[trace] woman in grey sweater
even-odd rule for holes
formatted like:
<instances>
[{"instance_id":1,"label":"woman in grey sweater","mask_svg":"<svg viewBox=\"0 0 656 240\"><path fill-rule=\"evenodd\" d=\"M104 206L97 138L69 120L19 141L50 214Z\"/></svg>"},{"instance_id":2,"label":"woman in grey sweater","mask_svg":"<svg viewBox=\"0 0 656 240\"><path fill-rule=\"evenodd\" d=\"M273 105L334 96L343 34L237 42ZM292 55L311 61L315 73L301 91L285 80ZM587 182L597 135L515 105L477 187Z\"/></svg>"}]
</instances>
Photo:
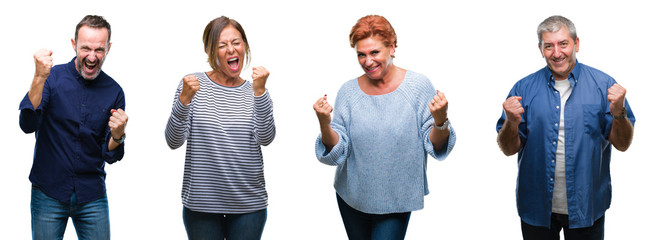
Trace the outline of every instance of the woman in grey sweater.
<instances>
[{"instance_id":1,"label":"woman in grey sweater","mask_svg":"<svg viewBox=\"0 0 656 240\"><path fill-rule=\"evenodd\" d=\"M428 194L426 172L427 154L443 161L455 145L456 135L447 118L447 101L444 94L435 90L429 79L418 73L395 66L393 62L396 45L396 35L391 25L384 17L372 15L361 18L352 29L350 36L351 46L355 48L358 60L365 74L346 82L339 91L336 98L334 119L330 115L334 108L328 104L325 96L317 100L314 106L320 125L321 134L316 141L316 156L323 163L337 166L334 186L337 192L338 205L349 239L404 239L411 211L423 209L423 196Z\"/></svg>"}]
</instances>

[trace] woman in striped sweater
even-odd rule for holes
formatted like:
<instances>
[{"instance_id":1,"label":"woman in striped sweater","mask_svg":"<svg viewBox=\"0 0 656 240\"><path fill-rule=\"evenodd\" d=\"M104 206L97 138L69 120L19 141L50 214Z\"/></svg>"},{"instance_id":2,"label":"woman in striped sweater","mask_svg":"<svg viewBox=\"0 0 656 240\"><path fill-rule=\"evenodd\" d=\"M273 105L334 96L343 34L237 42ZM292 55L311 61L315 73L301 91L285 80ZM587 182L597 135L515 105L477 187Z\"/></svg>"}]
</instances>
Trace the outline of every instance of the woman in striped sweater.
<instances>
[{"instance_id":1,"label":"woman in striped sweater","mask_svg":"<svg viewBox=\"0 0 656 240\"><path fill-rule=\"evenodd\" d=\"M237 21L223 16L213 20L206 26L203 36L203 40L211 71L194 73L184 77L180 83L175 94L172 110L165 132L167 143L172 150L178 148L187 142L182 192L183 219L189 239L260 239L266 220L267 198L263 170L263 160L260 145L266 146L274 140L275 128L273 116L273 105L265 86L269 73L264 67L253 67L252 83L241 78L240 74L244 65L248 63L250 56L249 46L244 30Z\"/></svg>"}]
</instances>

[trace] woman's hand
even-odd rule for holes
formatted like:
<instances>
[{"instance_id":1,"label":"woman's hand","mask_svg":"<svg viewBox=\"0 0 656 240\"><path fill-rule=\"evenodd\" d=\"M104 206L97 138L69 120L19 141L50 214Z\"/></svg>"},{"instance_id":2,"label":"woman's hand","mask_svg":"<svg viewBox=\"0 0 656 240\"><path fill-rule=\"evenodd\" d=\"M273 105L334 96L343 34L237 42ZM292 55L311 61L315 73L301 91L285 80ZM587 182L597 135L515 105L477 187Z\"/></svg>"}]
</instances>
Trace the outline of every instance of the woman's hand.
<instances>
[{"instance_id":1,"label":"woman's hand","mask_svg":"<svg viewBox=\"0 0 656 240\"><path fill-rule=\"evenodd\" d=\"M267 79L269 75L269 71L265 68L261 66L259 67L255 67L254 66L252 75L253 83L253 88L255 96L260 96L264 93L266 89L265 87Z\"/></svg>"},{"instance_id":2,"label":"woman's hand","mask_svg":"<svg viewBox=\"0 0 656 240\"><path fill-rule=\"evenodd\" d=\"M332 129L330 125L331 121L331 115L333 108L327 101L327 95L325 95L317 100L313 106L320 124L320 128L322 136L322 142L329 152L338 142L338 136L336 132Z\"/></svg>"},{"instance_id":3,"label":"woman's hand","mask_svg":"<svg viewBox=\"0 0 656 240\"><path fill-rule=\"evenodd\" d=\"M182 91L179 96L179 99L183 105L187 105L190 104L193 98L197 92L200 88L200 84L198 78L194 75L188 75L183 78L183 86Z\"/></svg>"},{"instance_id":4,"label":"woman's hand","mask_svg":"<svg viewBox=\"0 0 656 240\"><path fill-rule=\"evenodd\" d=\"M442 126L447 119L447 116L448 102L444 94L445 93L439 92L441 91L436 91L436 94L429 104L429 108L430 112L434 119L436 125L438 126Z\"/></svg>"},{"instance_id":5,"label":"woman's hand","mask_svg":"<svg viewBox=\"0 0 656 240\"><path fill-rule=\"evenodd\" d=\"M333 110L333 108L327 101L327 95L324 95L323 97L317 100L313 106L314 109L318 118L320 125L330 125L331 119L331 114Z\"/></svg>"}]
</instances>

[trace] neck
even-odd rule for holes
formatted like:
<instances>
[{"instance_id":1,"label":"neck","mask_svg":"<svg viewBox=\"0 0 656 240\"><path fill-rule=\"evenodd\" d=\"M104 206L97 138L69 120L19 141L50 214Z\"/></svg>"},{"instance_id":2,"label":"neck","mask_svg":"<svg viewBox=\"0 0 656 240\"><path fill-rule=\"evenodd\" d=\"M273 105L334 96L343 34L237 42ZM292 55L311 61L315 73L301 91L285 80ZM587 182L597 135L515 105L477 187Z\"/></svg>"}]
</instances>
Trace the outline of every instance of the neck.
<instances>
[{"instance_id":1,"label":"neck","mask_svg":"<svg viewBox=\"0 0 656 240\"><path fill-rule=\"evenodd\" d=\"M219 71L214 70L209 72L208 71L208 75L211 80L221 85L228 86L230 87L237 86L243 83L243 81L239 76L235 77L231 77Z\"/></svg>"},{"instance_id":2,"label":"neck","mask_svg":"<svg viewBox=\"0 0 656 240\"><path fill-rule=\"evenodd\" d=\"M374 85L379 86L384 86L393 82L394 82L397 72L398 74L398 69L395 65L390 65L387 72L385 73L381 79L372 79L365 75L368 80Z\"/></svg>"}]
</instances>

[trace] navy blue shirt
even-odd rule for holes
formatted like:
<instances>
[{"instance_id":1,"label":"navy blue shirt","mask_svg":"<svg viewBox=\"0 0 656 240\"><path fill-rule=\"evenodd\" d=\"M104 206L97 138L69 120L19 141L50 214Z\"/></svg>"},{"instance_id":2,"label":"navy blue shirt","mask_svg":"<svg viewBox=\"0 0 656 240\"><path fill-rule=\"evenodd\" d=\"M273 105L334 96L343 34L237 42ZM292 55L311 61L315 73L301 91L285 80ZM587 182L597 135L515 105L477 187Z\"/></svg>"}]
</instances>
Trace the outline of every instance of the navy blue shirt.
<instances>
[{"instance_id":1,"label":"navy blue shirt","mask_svg":"<svg viewBox=\"0 0 656 240\"><path fill-rule=\"evenodd\" d=\"M572 88L571 94L565 105L564 119L565 125L565 157L567 204L570 228L579 228L592 226L595 220L601 217L609 207L611 199L610 159L612 147L608 139L613 118L609 110L608 89L616 82L613 78L598 70L577 62L569 76ZM555 82L550 69L546 67L520 80L514 86L508 96L522 96L521 104L524 110L519 128L521 147L518 153L517 208L522 221L535 226L549 227L553 196L557 148L561 106L560 94L554 87ZM626 99L625 106L630 123L635 124L635 118ZM497 132L501 129L506 118L504 112L497 123Z\"/></svg>"},{"instance_id":2,"label":"navy blue shirt","mask_svg":"<svg viewBox=\"0 0 656 240\"><path fill-rule=\"evenodd\" d=\"M112 151L108 151L108 143L111 139L110 129L108 125L111 109L125 109L124 92L117 82L102 71L95 80L86 80L75 70L75 57L71 62L53 67L44 85L41 104L35 110L27 94L19 105L20 115L19 120L20 126L25 133L35 132L36 139L32 169L29 178L33 185L38 186L45 194L62 202L68 202L74 191L80 204L99 199L106 194L104 163L113 163L121 159L125 153L123 144Z\"/></svg>"}]
</instances>

